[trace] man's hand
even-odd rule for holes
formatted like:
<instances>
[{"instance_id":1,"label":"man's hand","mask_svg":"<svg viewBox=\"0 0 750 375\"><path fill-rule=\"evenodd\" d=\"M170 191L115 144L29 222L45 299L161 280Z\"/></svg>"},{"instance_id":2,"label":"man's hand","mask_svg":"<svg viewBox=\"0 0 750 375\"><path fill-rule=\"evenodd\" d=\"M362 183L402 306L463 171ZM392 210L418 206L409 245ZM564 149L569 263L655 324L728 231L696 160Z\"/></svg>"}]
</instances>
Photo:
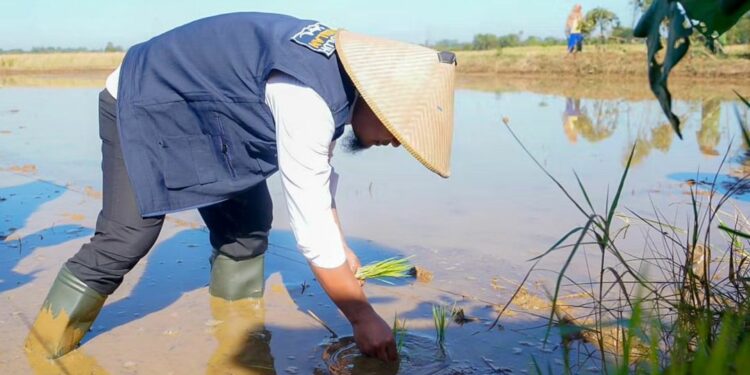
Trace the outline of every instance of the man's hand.
<instances>
[{"instance_id":1,"label":"man's hand","mask_svg":"<svg viewBox=\"0 0 750 375\"><path fill-rule=\"evenodd\" d=\"M369 356L376 357L386 362L398 360L398 354L394 337L390 328L384 320L374 312L367 316L363 316L361 320L357 321L352 324L355 342L362 353Z\"/></svg>"},{"instance_id":2,"label":"man's hand","mask_svg":"<svg viewBox=\"0 0 750 375\"><path fill-rule=\"evenodd\" d=\"M336 304L352 325L355 341L362 354L373 356L385 361L393 361L398 359L395 342L391 329L377 314L369 303L360 284L351 269L349 263L345 263L335 268L324 268L318 267L311 263L311 268L317 279L332 301Z\"/></svg>"}]
</instances>

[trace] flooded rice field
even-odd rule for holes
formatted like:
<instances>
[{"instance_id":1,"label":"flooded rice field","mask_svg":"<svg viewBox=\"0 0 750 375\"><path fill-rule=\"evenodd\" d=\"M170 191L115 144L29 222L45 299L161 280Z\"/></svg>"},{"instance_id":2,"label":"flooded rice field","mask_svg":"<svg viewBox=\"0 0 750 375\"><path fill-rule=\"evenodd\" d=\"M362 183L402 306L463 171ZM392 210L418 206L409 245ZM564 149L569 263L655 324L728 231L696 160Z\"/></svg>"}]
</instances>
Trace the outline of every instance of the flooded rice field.
<instances>
[{"instance_id":1,"label":"flooded rice field","mask_svg":"<svg viewBox=\"0 0 750 375\"><path fill-rule=\"evenodd\" d=\"M562 255L552 255L530 279L495 327L492 323L530 267L529 259L545 251L568 231L586 220L512 137L506 122L540 163L575 195L579 190L574 173L580 177L593 204L603 210L617 185L631 150L635 147L633 162L621 199L621 211L648 214L656 209L670 212L690 202L689 188L707 189L718 172L716 188L721 194L734 181L750 172L750 162L743 150L737 116L748 120L748 113L728 94L676 100L676 112L682 117L684 140L678 139L644 85L624 89L616 84L601 88L607 94L566 92L465 86L457 91L452 176L445 181L425 169L402 149L383 148L350 155L339 149L333 163L341 176L336 202L349 243L364 263L395 256L414 256L412 262L434 273L431 281L368 282L365 287L371 302L386 321L405 320L408 331L402 374L484 374L528 370L531 356L561 367L559 338L543 339L550 306L543 287L553 285ZM331 346L330 332L309 316L310 310L341 336L351 335L350 326L321 290L295 246L276 175L270 179L275 218L266 267L266 289L263 303L250 309L210 299L208 292L210 246L207 232L196 211L170 216L157 244L110 298L79 349L55 362L26 356L23 340L60 266L92 235L101 197L96 88L4 87L0 89L0 338L0 373L175 373L289 373L293 374L398 373L398 368L379 366L357 356L345 340ZM436 352L432 305L460 307L469 321L447 325L444 351ZM747 214L750 192L740 192L730 204ZM618 91L643 92L638 96L617 97ZM586 273L586 264L572 264L573 272Z\"/></svg>"}]
</instances>

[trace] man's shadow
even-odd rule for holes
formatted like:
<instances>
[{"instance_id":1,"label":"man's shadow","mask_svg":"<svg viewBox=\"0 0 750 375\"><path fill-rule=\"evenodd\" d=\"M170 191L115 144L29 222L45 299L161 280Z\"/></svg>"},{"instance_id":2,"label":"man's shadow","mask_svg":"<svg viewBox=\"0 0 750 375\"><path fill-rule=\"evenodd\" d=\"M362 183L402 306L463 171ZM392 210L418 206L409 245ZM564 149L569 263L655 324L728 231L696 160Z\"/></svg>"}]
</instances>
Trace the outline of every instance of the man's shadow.
<instances>
[{"instance_id":1,"label":"man's shadow","mask_svg":"<svg viewBox=\"0 0 750 375\"><path fill-rule=\"evenodd\" d=\"M58 198L67 190L63 187L44 182L37 181L21 185L0 188L0 293L20 287L34 280L40 269L24 274L12 270L26 257L39 248L57 245L78 238L92 234L93 230L77 225L52 226L20 238L9 239L15 231L25 226L28 219L43 204Z\"/></svg>"},{"instance_id":2,"label":"man's shadow","mask_svg":"<svg viewBox=\"0 0 750 375\"><path fill-rule=\"evenodd\" d=\"M680 172L669 174L667 177L672 180L682 182L688 182L693 184L700 190L707 192L712 190L712 185L718 197L728 194L734 199L739 201L750 202L750 179L742 178L726 174L698 173L690 173ZM714 185L714 178L716 180Z\"/></svg>"},{"instance_id":3,"label":"man's shadow","mask_svg":"<svg viewBox=\"0 0 750 375\"><path fill-rule=\"evenodd\" d=\"M211 247L208 237L208 232L200 229L183 230L152 249L148 255L146 269L131 292L127 297L105 306L94 324L94 329L84 338L83 343L111 330L163 309L175 302L184 294L208 285L210 274L208 258L211 252Z\"/></svg>"},{"instance_id":4,"label":"man's shadow","mask_svg":"<svg viewBox=\"0 0 750 375\"><path fill-rule=\"evenodd\" d=\"M210 268L208 260L211 250L207 230L191 229L182 231L153 248L148 255L146 269L131 292L127 297L105 306L94 324L93 330L84 339L84 343L102 334L163 309L174 303L184 294L208 285L210 277ZM271 233L269 250L266 255L265 278L273 273L280 272L292 296L301 295L296 287L306 283L311 285L306 294L314 291L316 297L324 292L313 280L313 276L305 259L296 249L296 243L292 232L275 230ZM349 239L349 243L357 252L363 264L374 260L399 255L392 251L387 251L370 241L355 239ZM295 298L298 308L303 311L314 308L320 301L316 298Z\"/></svg>"}]
</instances>

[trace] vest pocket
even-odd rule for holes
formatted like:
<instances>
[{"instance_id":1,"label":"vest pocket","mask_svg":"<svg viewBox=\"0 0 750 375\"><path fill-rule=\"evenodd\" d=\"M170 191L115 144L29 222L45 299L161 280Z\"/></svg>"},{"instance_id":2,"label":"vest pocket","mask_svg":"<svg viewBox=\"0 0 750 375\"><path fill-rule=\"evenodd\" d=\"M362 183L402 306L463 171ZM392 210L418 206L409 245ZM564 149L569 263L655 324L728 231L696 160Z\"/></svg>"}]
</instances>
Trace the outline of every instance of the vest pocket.
<instances>
[{"instance_id":1,"label":"vest pocket","mask_svg":"<svg viewBox=\"0 0 750 375\"><path fill-rule=\"evenodd\" d=\"M217 159L212 149L211 136L205 135L165 137L159 142L161 146L163 170L165 186L170 189L178 189L200 184L208 184L217 180L214 170L218 164Z\"/></svg>"},{"instance_id":2,"label":"vest pocket","mask_svg":"<svg viewBox=\"0 0 750 375\"><path fill-rule=\"evenodd\" d=\"M273 173L278 169L277 162L276 146L275 142L266 142L258 140L252 141L244 141L243 143L247 152L248 156L252 159L253 169L257 166L256 172L260 172L265 176Z\"/></svg>"}]
</instances>

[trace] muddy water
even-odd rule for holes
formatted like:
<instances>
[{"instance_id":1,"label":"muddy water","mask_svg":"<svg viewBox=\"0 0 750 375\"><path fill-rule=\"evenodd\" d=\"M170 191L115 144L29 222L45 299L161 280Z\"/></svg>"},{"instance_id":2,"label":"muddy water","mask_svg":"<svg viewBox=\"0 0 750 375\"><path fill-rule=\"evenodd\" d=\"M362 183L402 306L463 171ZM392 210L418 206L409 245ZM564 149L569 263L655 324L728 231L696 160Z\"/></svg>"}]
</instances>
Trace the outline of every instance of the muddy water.
<instances>
[{"instance_id":1,"label":"muddy water","mask_svg":"<svg viewBox=\"0 0 750 375\"><path fill-rule=\"evenodd\" d=\"M450 368L450 357L448 351L436 344L434 339L405 333L402 337L401 349L399 353L400 358L398 362L387 363L374 358L363 356L357 347L353 337L349 336L330 340L321 344L323 366L317 371L325 373L325 369L333 375L368 374L390 374L437 373Z\"/></svg>"},{"instance_id":2,"label":"muddy water","mask_svg":"<svg viewBox=\"0 0 750 375\"><path fill-rule=\"evenodd\" d=\"M456 99L456 128L451 179L444 180L425 170L402 149L376 149L356 155L337 154L333 162L341 175L336 202L350 243L365 262L397 255L415 255L414 261L434 273L432 282L368 283L366 289L378 312L390 323L395 315L406 320L409 331L421 337L435 337L431 313L432 304L457 305L477 321L448 326L445 345L452 358L442 373L484 373L502 368L527 369L531 354L558 366L559 350L554 341L545 345L541 317L548 313L541 284L552 282L552 273L540 271L498 327L486 331L496 314L495 304L504 304L530 264L526 260L543 251L563 234L585 220L514 141L502 121L504 117L540 163L572 191L577 191L573 170L580 176L594 205L601 210L618 181L629 152L637 143L632 169L622 197L623 205L637 212L651 212L653 208L678 209L689 200L687 180L702 181L717 171L725 152L729 160L719 173L719 191L745 171L733 101L725 97L690 98L676 103L676 110L684 120L684 140L677 139L666 124L657 104L646 95L617 99L618 85L607 88L607 95L585 94L505 91L488 87L459 89ZM348 324L325 297L294 247L276 176L269 181L277 207L267 266L267 285L263 311L231 311L212 303L207 293L209 245L207 235L194 211L172 216L149 257L139 264L109 300L77 353L58 362L38 361L23 351L23 340L60 265L91 235L100 203L99 147L96 120L97 90L82 88L0 88L0 338L0 373L255 373L272 368L279 373L311 373L321 365L321 345L330 334L307 315L310 309L341 336L351 334ZM742 195L732 202L746 212L750 195ZM561 258L553 256L543 268L556 269ZM585 267L575 263L574 271L583 272Z\"/></svg>"}]
</instances>

